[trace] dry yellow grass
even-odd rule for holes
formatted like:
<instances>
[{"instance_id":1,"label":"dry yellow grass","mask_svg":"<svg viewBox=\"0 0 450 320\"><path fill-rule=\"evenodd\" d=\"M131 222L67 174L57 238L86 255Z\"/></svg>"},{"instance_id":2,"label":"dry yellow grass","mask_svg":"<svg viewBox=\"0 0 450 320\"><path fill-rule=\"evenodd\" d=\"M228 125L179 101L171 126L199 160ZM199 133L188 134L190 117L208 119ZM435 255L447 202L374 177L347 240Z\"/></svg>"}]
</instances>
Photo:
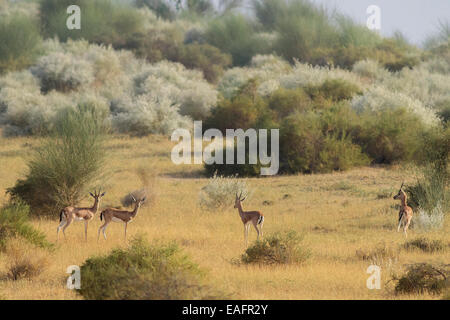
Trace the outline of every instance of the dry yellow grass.
<instances>
[{"instance_id":1,"label":"dry yellow grass","mask_svg":"<svg viewBox=\"0 0 450 320\"><path fill-rule=\"evenodd\" d=\"M425 299L439 298L425 295L409 296L395 296L391 282L385 285L390 278L389 270L400 270L403 264L418 262L450 262L449 250L441 253L429 254L416 251L401 251L397 263L382 268L382 290L369 290L366 286L368 262L357 258L356 250L374 248L381 243L393 248L401 247L405 241L403 234L396 232L397 210L390 194L396 191L404 177L401 168L361 168L342 173L314 175L281 176L248 180L254 191L252 198L244 203L244 208L261 210L265 215L264 229L266 234L276 231L292 229L304 234L312 255L308 262L301 266L236 266L230 261L243 253L243 228L237 212L231 208L223 212L205 212L198 207L198 192L208 181L201 176L201 166L174 165L170 160L171 142L162 137L132 138L119 136L110 139L109 148L114 152L109 163L112 173L102 205L120 205L120 199L127 193L141 187L136 169L142 168L158 176L155 185L157 197L153 206L143 208L128 230L129 238L138 233L145 233L149 239L175 240L196 262L209 271L211 282L233 294L238 299ZM67 241L60 241L51 256L51 266L34 280L0 281L0 296L9 299L80 299L77 295L65 287L66 268L71 265L80 265L90 256L106 253L115 247L124 245L122 225L114 224L107 229L108 240L95 241L100 221L97 216L90 225L87 244L83 241L83 224L75 223L67 229ZM0 139L0 205L7 200L3 192L25 173L24 158L39 141L31 138ZM45 233L50 241L55 241L58 222L54 220L34 220L32 225ZM443 229L426 235L431 239L440 239L450 244L450 228L448 220ZM5 270L5 259L0 258L0 274ZM412 229L409 234L410 240L419 235ZM268 207L262 204L265 199L274 203ZM255 231L250 231L250 241L256 238Z\"/></svg>"}]
</instances>

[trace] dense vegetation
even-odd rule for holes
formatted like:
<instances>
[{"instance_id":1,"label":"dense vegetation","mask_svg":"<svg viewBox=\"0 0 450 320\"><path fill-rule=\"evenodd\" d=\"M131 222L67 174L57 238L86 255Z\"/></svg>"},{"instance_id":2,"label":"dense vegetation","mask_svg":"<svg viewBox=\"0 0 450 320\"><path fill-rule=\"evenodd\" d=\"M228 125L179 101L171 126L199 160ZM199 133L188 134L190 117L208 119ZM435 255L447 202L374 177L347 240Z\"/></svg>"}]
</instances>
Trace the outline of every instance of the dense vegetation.
<instances>
[{"instance_id":1,"label":"dense vegetation","mask_svg":"<svg viewBox=\"0 0 450 320\"><path fill-rule=\"evenodd\" d=\"M386 39L339 13L333 13L306 0L252 0L253 15L244 14L238 9L241 1L226 1L217 9L209 0L175 1L154 0L130 1L68 1L43 0L31 1L2 2L4 18L0 27L0 122L4 135L48 135L57 120L60 109L85 104L95 105L113 131L134 135L162 134L169 135L176 128L191 128L193 120L205 120L204 129L217 128L223 131L228 128L280 128L280 173L310 173L343 170L370 163L387 164L422 160L422 149L428 145L448 146L448 125L450 81L450 51L448 27L444 22L436 34L428 40L424 49L410 45L400 33ZM247 166L207 166L207 173L259 175L261 164ZM70 30L65 26L68 3L82 7L82 29ZM10 30L20 30L20 34L12 38Z\"/></svg>"}]
</instances>

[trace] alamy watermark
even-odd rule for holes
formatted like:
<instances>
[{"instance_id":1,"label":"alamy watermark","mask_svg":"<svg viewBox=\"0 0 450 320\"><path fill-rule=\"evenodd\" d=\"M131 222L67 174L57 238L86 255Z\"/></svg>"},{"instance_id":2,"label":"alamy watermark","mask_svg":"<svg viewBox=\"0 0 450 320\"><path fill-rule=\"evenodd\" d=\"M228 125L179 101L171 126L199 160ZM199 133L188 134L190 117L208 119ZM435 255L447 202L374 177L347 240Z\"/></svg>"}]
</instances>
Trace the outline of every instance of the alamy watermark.
<instances>
[{"instance_id":1,"label":"alamy watermark","mask_svg":"<svg viewBox=\"0 0 450 320\"><path fill-rule=\"evenodd\" d=\"M225 141L226 145L224 158L224 141L222 132L217 129L207 129L203 135L202 125L202 121L194 121L193 156L193 164L202 164L203 160L207 164L246 164L246 152L248 149L248 164L256 164L259 162L263 166L261 169L261 175L274 175L278 173L279 167L279 129L270 129L270 156L268 146L268 129L254 129L250 128L245 131L242 129L226 129L226 136ZM171 136L171 140L179 143L173 147L171 154L172 162L176 164L192 164L192 144L191 131L179 128L174 131ZM212 142L203 149L203 142ZM237 156L235 160L235 148L237 151ZM245 146L248 139L248 148ZM238 146L234 147L236 141Z\"/></svg>"},{"instance_id":2,"label":"alamy watermark","mask_svg":"<svg viewBox=\"0 0 450 320\"><path fill-rule=\"evenodd\" d=\"M371 265L367 268L366 273L370 274L366 282L366 285L369 290L377 289L381 289L381 267L376 265Z\"/></svg>"},{"instance_id":3,"label":"alamy watermark","mask_svg":"<svg viewBox=\"0 0 450 320\"><path fill-rule=\"evenodd\" d=\"M67 289L72 290L81 288L81 274L80 267L76 265L72 265L67 268L66 273L70 274L70 275L67 280Z\"/></svg>"}]
</instances>

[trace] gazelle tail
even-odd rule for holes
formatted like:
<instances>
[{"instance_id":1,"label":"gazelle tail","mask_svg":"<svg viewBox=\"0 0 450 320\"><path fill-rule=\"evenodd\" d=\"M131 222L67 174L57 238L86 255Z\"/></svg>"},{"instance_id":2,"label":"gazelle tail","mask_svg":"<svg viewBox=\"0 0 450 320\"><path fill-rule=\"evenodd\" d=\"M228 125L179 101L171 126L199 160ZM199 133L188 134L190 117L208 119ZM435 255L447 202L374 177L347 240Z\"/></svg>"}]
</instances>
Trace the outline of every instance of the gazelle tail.
<instances>
[{"instance_id":1,"label":"gazelle tail","mask_svg":"<svg viewBox=\"0 0 450 320\"><path fill-rule=\"evenodd\" d=\"M261 215L258 220L257 224L259 224L263 223L264 219L264 216Z\"/></svg>"}]
</instances>

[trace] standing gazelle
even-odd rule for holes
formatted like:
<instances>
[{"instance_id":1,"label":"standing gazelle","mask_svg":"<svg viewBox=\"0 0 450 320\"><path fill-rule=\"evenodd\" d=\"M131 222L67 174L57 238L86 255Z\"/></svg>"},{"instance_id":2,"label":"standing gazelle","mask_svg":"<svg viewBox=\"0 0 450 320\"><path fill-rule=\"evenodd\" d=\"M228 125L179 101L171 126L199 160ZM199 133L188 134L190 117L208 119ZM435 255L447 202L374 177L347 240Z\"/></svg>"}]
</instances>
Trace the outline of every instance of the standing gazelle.
<instances>
[{"instance_id":1,"label":"standing gazelle","mask_svg":"<svg viewBox=\"0 0 450 320\"><path fill-rule=\"evenodd\" d=\"M146 201L146 197L138 201L132 196L133 201L135 202L135 206L134 210L130 212L131 211L120 210L113 208L108 208L102 211L100 215L100 219L105 221L103 225L99 227L98 232L98 241L100 236L100 232L101 230L106 241L106 229L110 222L119 222L124 223L125 229L125 241L127 234L127 224L133 220L136 216L140 207Z\"/></svg>"},{"instance_id":2,"label":"standing gazelle","mask_svg":"<svg viewBox=\"0 0 450 320\"><path fill-rule=\"evenodd\" d=\"M401 201L401 205L399 213L398 228L398 233L400 230L400 228L403 223L403 230L406 238L407 236L407 230L411 221L413 213L413 212L412 208L407 205L407 196L403 189L402 190L404 184L403 182L397 194L392 198L396 200L400 199Z\"/></svg>"},{"instance_id":3,"label":"standing gazelle","mask_svg":"<svg viewBox=\"0 0 450 320\"><path fill-rule=\"evenodd\" d=\"M100 192L94 191L94 194L90 193L89 192L90 196L94 198L94 203L92 207L88 208L89 207L82 208L74 207L70 206L63 209L60 213L60 223L57 229L57 242L59 239L59 233L62 227L63 234L65 239L65 229L74 221L84 221L85 225L85 239L87 242L87 233L89 220L90 222L98 211L100 199L105 195L104 191L101 195Z\"/></svg>"},{"instance_id":4,"label":"standing gazelle","mask_svg":"<svg viewBox=\"0 0 450 320\"><path fill-rule=\"evenodd\" d=\"M248 246L248 232L251 222L257 232L257 239L259 240L260 235L263 236L262 227L263 227L264 217L262 213L258 211L244 211L241 204L245 199L247 197L241 198L242 191L239 196L236 194L235 203L234 208L237 208L242 221L244 225L244 235L245 245Z\"/></svg>"}]
</instances>

